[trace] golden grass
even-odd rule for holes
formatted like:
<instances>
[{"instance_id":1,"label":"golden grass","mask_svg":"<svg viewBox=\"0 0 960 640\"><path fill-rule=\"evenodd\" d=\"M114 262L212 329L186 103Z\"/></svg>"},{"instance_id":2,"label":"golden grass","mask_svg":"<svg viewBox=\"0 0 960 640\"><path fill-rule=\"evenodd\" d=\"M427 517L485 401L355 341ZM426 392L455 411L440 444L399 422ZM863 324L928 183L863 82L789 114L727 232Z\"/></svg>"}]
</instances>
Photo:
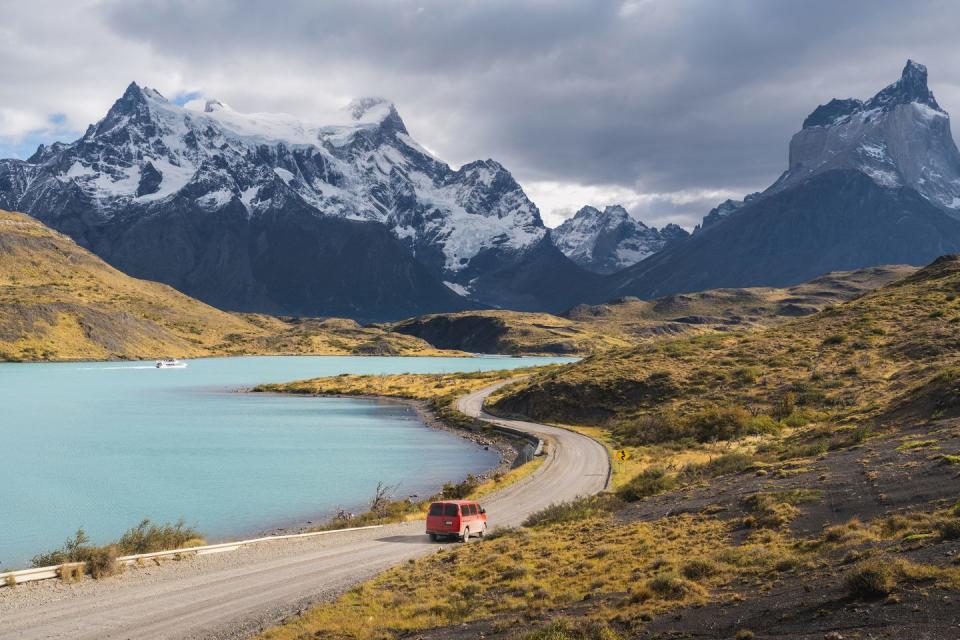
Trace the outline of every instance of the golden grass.
<instances>
[{"instance_id":1,"label":"golden grass","mask_svg":"<svg viewBox=\"0 0 960 640\"><path fill-rule=\"evenodd\" d=\"M470 311L422 316L395 323L389 327L416 335L429 336L432 328L442 327L441 334L456 326L466 341L474 334L492 333L485 350L511 354L561 353L592 354L617 349L629 349L641 342L659 341L664 334L702 335L728 330L733 326L753 328L787 321L790 317L781 313L785 305L803 309L808 313L826 308L914 272L914 267L886 266L845 273L834 273L807 283L784 289L768 288L726 289L675 295L651 301L630 298L594 306L582 305L561 316L549 314L496 310ZM696 316L697 322L685 322L684 318Z\"/></svg>"},{"instance_id":2,"label":"golden grass","mask_svg":"<svg viewBox=\"0 0 960 640\"><path fill-rule=\"evenodd\" d=\"M276 384L266 384L256 387L253 391L262 392L287 393L311 395L366 395L414 399L449 403L454 399L497 382L542 371L545 367L532 367L522 369L442 374L403 374L369 375L347 374Z\"/></svg>"},{"instance_id":3,"label":"golden grass","mask_svg":"<svg viewBox=\"0 0 960 640\"><path fill-rule=\"evenodd\" d=\"M261 315L226 313L191 298L165 285L130 277L111 267L63 235L22 214L0 211L0 360L151 359L161 357L190 357L243 354L311 354L456 355L435 349L423 340L373 327L361 327L349 319L284 319Z\"/></svg>"},{"instance_id":4,"label":"golden grass","mask_svg":"<svg viewBox=\"0 0 960 640\"><path fill-rule=\"evenodd\" d=\"M606 517L538 530L535 535L522 530L479 543L444 550L431 557L393 569L345 594L335 602L312 609L299 619L261 634L262 639L279 640L308 637L317 632L329 638L384 639L408 632L481 618L485 616L511 614L524 619L584 601L585 596L615 604L619 616L626 617L704 601L712 588L723 583L731 573L729 567L718 564L717 571L694 582L675 574L690 556L709 556L726 544L727 530L721 522L703 517L683 516L654 523L639 523L618 526Z\"/></svg>"},{"instance_id":5,"label":"golden grass","mask_svg":"<svg viewBox=\"0 0 960 640\"><path fill-rule=\"evenodd\" d=\"M951 402L960 374L960 298L960 261L947 258L898 282L812 316L761 329L670 338L598 354L572 364L546 371L507 389L493 401L493 408L506 413L520 413L541 421L606 428L614 434L618 443L639 444L661 437L680 439L706 436L690 426L709 412L738 412L747 430L826 428L833 431L842 426L868 424L899 409L905 419L933 419L958 410Z\"/></svg>"}]
</instances>

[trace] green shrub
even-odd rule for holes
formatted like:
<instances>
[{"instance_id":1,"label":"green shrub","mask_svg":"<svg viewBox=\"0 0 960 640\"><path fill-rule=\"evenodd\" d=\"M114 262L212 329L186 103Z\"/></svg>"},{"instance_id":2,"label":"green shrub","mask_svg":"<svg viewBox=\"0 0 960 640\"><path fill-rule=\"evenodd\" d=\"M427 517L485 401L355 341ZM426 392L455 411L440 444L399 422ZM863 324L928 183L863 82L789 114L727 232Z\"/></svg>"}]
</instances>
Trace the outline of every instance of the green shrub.
<instances>
[{"instance_id":1,"label":"green shrub","mask_svg":"<svg viewBox=\"0 0 960 640\"><path fill-rule=\"evenodd\" d=\"M696 593L701 591L698 586L690 582L671 573L662 573L650 579L646 582L646 587L657 596L665 600L681 600L689 594Z\"/></svg>"},{"instance_id":2,"label":"green shrub","mask_svg":"<svg viewBox=\"0 0 960 640\"><path fill-rule=\"evenodd\" d=\"M667 474L663 468L651 468L643 471L617 490L617 496L628 503L672 489L676 484L676 478Z\"/></svg>"},{"instance_id":3,"label":"green shrub","mask_svg":"<svg viewBox=\"0 0 960 640\"><path fill-rule=\"evenodd\" d=\"M469 474L466 479L456 484L448 482L444 484L440 495L442 499L452 500L465 499L479 486L479 481L473 474Z\"/></svg>"},{"instance_id":4,"label":"green shrub","mask_svg":"<svg viewBox=\"0 0 960 640\"><path fill-rule=\"evenodd\" d=\"M34 556L31 561L33 567L44 567L48 566L61 565L72 562L81 562L85 561L85 551L89 546L90 541L84 530L80 527L72 538L68 538L60 549Z\"/></svg>"},{"instance_id":5,"label":"green shrub","mask_svg":"<svg viewBox=\"0 0 960 640\"><path fill-rule=\"evenodd\" d=\"M960 539L960 520L954 519L945 519L937 523L937 530L943 540L956 540Z\"/></svg>"},{"instance_id":6,"label":"green shrub","mask_svg":"<svg viewBox=\"0 0 960 640\"><path fill-rule=\"evenodd\" d=\"M692 559L683 564L681 568L681 574L686 578L693 581L697 581L710 576L715 575L718 571L718 567L711 561L703 559Z\"/></svg>"},{"instance_id":7,"label":"green shrub","mask_svg":"<svg viewBox=\"0 0 960 640\"><path fill-rule=\"evenodd\" d=\"M618 634L605 624L588 620L579 620L575 622L564 619L552 622L543 628L527 632L519 636L519 640L615 640L619 638Z\"/></svg>"},{"instance_id":8,"label":"green shrub","mask_svg":"<svg viewBox=\"0 0 960 640\"><path fill-rule=\"evenodd\" d=\"M694 437L701 442L735 439L749 433L752 418L751 414L741 407L711 407L702 410L690 416L687 422L689 429Z\"/></svg>"},{"instance_id":9,"label":"green shrub","mask_svg":"<svg viewBox=\"0 0 960 640\"><path fill-rule=\"evenodd\" d=\"M586 497L567 502L556 503L528 516L522 525L529 527L538 527L583 520L599 515L607 514L617 509L621 503L618 497L612 494L598 494L598 495Z\"/></svg>"},{"instance_id":10,"label":"green shrub","mask_svg":"<svg viewBox=\"0 0 960 640\"><path fill-rule=\"evenodd\" d=\"M611 426L611 431L615 439L621 444L627 446L639 446L658 443L685 438L691 435L683 422L670 412L662 411L645 414L631 420L619 423Z\"/></svg>"},{"instance_id":11,"label":"green shrub","mask_svg":"<svg viewBox=\"0 0 960 640\"><path fill-rule=\"evenodd\" d=\"M763 371L761 368L754 366L746 366L733 370L733 376L736 381L742 384L753 384L762 375Z\"/></svg>"},{"instance_id":12,"label":"green shrub","mask_svg":"<svg viewBox=\"0 0 960 640\"><path fill-rule=\"evenodd\" d=\"M845 335L841 334L833 334L824 339L822 344L825 346L833 346L843 344L847 339Z\"/></svg>"},{"instance_id":13,"label":"green shrub","mask_svg":"<svg viewBox=\"0 0 960 640\"><path fill-rule=\"evenodd\" d=\"M679 474L683 480L688 481L709 478L741 472L754 466L754 461L751 456L743 453L735 452L721 455L704 463L686 465Z\"/></svg>"},{"instance_id":14,"label":"green shrub","mask_svg":"<svg viewBox=\"0 0 960 640\"><path fill-rule=\"evenodd\" d=\"M148 519L144 519L137 526L130 529L121 536L116 545L121 555L128 555L178 549L183 547L190 543L202 540L202 535L193 528L186 527L184 521L180 520L174 524L167 523L160 525L153 523Z\"/></svg>"},{"instance_id":15,"label":"green shrub","mask_svg":"<svg viewBox=\"0 0 960 640\"><path fill-rule=\"evenodd\" d=\"M894 573L889 562L878 560L870 560L862 563L853 568L845 579L845 587L850 596L856 598L878 598L888 595L895 585Z\"/></svg>"},{"instance_id":16,"label":"green shrub","mask_svg":"<svg viewBox=\"0 0 960 640\"><path fill-rule=\"evenodd\" d=\"M85 561L87 570L94 579L99 579L113 575L121 571L121 566L117 561L118 554L116 546L112 545L90 548Z\"/></svg>"},{"instance_id":17,"label":"green shrub","mask_svg":"<svg viewBox=\"0 0 960 640\"><path fill-rule=\"evenodd\" d=\"M794 412L796 401L796 395L793 393L788 391L780 396L775 403L773 408L772 417L777 420L783 420Z\"/></svg>"}]
</instances>

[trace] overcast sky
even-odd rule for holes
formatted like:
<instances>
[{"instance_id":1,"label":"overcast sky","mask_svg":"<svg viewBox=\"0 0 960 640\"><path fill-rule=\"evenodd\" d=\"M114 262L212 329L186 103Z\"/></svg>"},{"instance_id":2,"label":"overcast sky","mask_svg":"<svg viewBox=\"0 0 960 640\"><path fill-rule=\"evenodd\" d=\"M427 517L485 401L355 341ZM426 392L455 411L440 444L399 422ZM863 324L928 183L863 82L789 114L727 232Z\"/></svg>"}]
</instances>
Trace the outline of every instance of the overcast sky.
<instances>
[{"instance_id":1,"label":"overcast sky","mask_svg":"<svg viewBox=\"0 0 960 640\"><path fill-rule=\"evenodd\" d=\"M785 167L789 139L809 112L832 97L868 97L897 78L907 57L927 64L933 90L943 108L960 113L960 3L951 1L639 0L300 0L264 2L216 0L0 1L0 157L28 156L40 142L73 139L102 116L132 79L171 98L216 97L240 111L283 111L307 118L367 94L393 99L413 136L452 166L491 157L508 167L539 207L551 227L584 205L622 204L650 224L676 222L691 228L718 201L767 187Z\"/></svg>"}]
</instances>

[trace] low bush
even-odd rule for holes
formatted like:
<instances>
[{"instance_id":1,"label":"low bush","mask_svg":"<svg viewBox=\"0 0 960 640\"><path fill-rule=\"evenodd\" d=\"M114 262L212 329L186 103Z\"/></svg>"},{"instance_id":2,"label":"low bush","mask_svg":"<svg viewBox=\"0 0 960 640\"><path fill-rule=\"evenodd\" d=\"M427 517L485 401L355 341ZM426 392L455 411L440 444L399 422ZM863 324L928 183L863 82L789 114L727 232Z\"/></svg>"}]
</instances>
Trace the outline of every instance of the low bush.
<instances>
[{"instance_id":1,"label":"low bush","mask_svg":"<svg viewBox=\"0 0 960 640\"><path fill-rule=\"evenodd\" d=\"M130 529L121 536L116 545L121 555L129 555L176 549L204 543L202 536L197 530L185 526L183 519L175 523L155 524L149 519L143 519L137 526Z\"/></svg>"},{"instance_id":2,"label":"low bush","mask_svg":"<svg viewBox=\"0 0 960 640\"><path fill-rule=\"evenodd\" d=\"M88 551L86 559L86 569L94 579L99 579L113 575L121 571L121 565L117 562L118 552L116 545L107 545L102 547L93 547Z\"/></svg>"},{"instance_id":3,"label":"low bush","mask_svg":"<svg viewBox=\"0 0 960 640\"><path fill-rule=\"evenodd\" d=\"M479 486L480 482L473 474L469 474L466 479L458 483L445 483L440 494L440 498L448 500L453 500L466 499Z\"/></svg>"},{"instance_id":4,"label":"low bush","mask_svg":"<svg viewBox=\"0 0 960 640\"><path fill-rule=\"evenodd\" d=\"M64 564L57 568L56 572L59 579L65 582L75 582L81 580L85 571L85 565L81 563L71 563L69 564Z\"/></svg>"},{"instance_id":5,"label":"low bush","mask_svg":"<svg viewBox=\"0 0 960 640\"><path fill-rule=\"evenodd\" d=\"M762 492L754 494L743 499L743 506L754 513L743 520L745 525L757 528L768 528L773 529L782 527L788 524L799 515L799 510L796 505L818 499L821 495L819 491L798 489L789 491L771 492L766 493Z\"/></svg>"},{"instance_id":6,"label":"low bush","mask_svg":"<svg viewBox=\"0 0 960 640\"><path fill-rule=\"evenodd\" d=\"M715 575L719 570L716 564L708 560L702 559L692 559L683 564L681 568L681 574L686 578L693 581L697 581L707 577Z\"/></svg>"},{"instance_id":7,"label":"low bush","mask_svg":"<svg viewBox=\"0 0 960 640\"><path fill-rule=\"evenodd\" d=\"M646 582L646 587L654 594L661 599L666 600L682 600L688 595L702 593L702 589L697 585L672 573L662 573L650 579Z\"/></svg>"},{"instance_id":8,"label":"low bush","mask_svg":"<svg viewBox=\"0 0 960 640\"><path fill-rule=\"evenodd\" d=\"M680 477L685 481L693 481L742 472L755 466L752 456L742 453L734 452L721 455L704 463L686 465L680 472Z\"/></svg>"},{"instance_id":9,"label":"low bush","mask_svg":"<svg viewBox=\"0 0 960 640\"><path fill-rule=\"evenodd\" d=\"M960 539L960 520L956 519L945 519L937 522L937 529L941 538L945 540L956 540Z\"/></svg>"},{"instance_id":10,"label":"low bush","mask_svg":"<svg viewBox=\"0 0 960 640\"><path fill-rule=\"evenodd\" d=\"M676 485L676 477L669 475L663 468L649 468L637 475L617 490L617 496L625 501L630 502L670 490Z\"/></svg>"},{"instance_id":11,"label":"low bush","mask_svg":"<svg viewBox=\"0 0 960 640\"><path fill-rule=\"evenodd\" d=\"M833 334L824 339L822 344L825 346L833 346L842 344L846 341L847 337L842 334Z\"/></svg>"},{"instance_id":12,"label":"low bush","mask_svg":"<svg viewBox=\"0 0 960 640\"><path fill-rule=\"evenodd\" d=\"M521 640L617 640L620 636L608 626L602 623L588 620L579 620L575 622L562 619L536 630L527 632L517 637Z\"/></svg>"},{"instance_id":13,"label":"low bush","mask_svg":"<svg viewBox=\"0 0 960 640\"><path fill-rule=\"evenodd\" d=\"M182 521L175 524L156 525L146 518L138 525L125 532L117 542L103 546L92 545L85 531L81 528L58 549L34 556L31 564L36 567L61 565L57 572L63 580L79 579L83 572L83 568L73 564L82 562L87 571L96 579L114 574L121 570L121 566L117 561L118 556L174 549L202 544L203 540L198 532L191 528L185 527Z\"/></svg>"},{"instance_id":14,"label":"low bush","mask_svg":"<svg viewBox=\"0 0 960 640\"><path fill-rule=\"evenodd\" d=\"M870 560L855 566L845 578L845 585L847 592L851 597L869 599L882 597L888 595L895 585L895 578L893 570L889 562L885 562L881 560Z\"/></svg>"},{"instance_id":15,"label":"low bush","mask_svg":"<svg viewBox=\"0 0 960 640\"><path fill-rule=\"evenodd\" d=\"M642 415L634 419L611 425L611 433L619 443L626 446L639 446L687 438L691 435L677 416L670 412L662 411Z\"/></svg>"},{"instance_id":16,"label":"low bush","mask_svg":"<svg viewBox=\"0 0 960 640\"><path fill-rule=\"evenodd\" d=\"M85 561L85 553L89 546L90 541L84 530L80 527L73 537L66 540L61 548L50 552L39 554L33 557L31 562L33 567L42 567L58 565L74 562L81 562Z\"/></svg>"},{"instance_id":17,"label":"low bush","mask_svg":"<svg viewBox=\"0 0 960 640\"><path fill-rule=\"evenodd\" d=\"M600 515L604 515L616 510L621 504L620 499L612 494L600 494L571 501L553 504L539 511L532 514L524 521L523 526L532 527L540 527L563 523L583 520Z\"/></svg>"},{"instance_id":18,"label":"low bush","mask_svg":"<svg viewBox=\"0 0 960 640\"><path fill-rule=\"evenodd\" d=\"M749 435L755 435L775 433L780 432L780 424L772 418L764 415L754 416L741 407L721 407L717 406L704 409L690 416L687 420L688 430L697 441L704 442L733 440Z\"/></svg>"}]
</instances>

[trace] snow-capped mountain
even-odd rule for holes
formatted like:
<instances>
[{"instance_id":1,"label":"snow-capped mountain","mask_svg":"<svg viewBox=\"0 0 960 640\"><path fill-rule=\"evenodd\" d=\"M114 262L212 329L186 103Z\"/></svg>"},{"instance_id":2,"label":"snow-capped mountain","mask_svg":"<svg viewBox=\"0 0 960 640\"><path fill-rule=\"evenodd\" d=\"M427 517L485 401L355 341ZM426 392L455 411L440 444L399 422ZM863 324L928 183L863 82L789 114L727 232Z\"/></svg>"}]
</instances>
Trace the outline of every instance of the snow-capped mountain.
<instances>
[{"instance_id":1,"label":"snow-capped mountain","mask_svg":"<svg viewBox=\"0 0 960 640\"><path fill-rule=\"evenodd\" d=\"M647 298L719 287L790 286L828 272L885 264L925 265L941 255L960 251L960 155L951 134L949 116L937 103L927 85L926 67L908 60L900 79L866 101L854 99L834 100L814 110L791 140L788 170L768 189L739 201L726 201L709 213L694 235L613 276L599 295L608 298L630 294Z\"/></svg>"},{"instance_id":2,"label":"snow-capped mountain","mask_svg":"<svg viewBox=\"0 0 960 640\"><path fill-rule=\"evenodd\" d=\"M569 258L584 268L597 273L608 274L632 265L659 251L671 242L684 238L689 234L678 225L670 224L659 230L648 226L633 217L621 205L612 205L601 211L591 206L585 206L550 232L554 244Z\"/></svg>"},{"instance_id":3,"label":"snow-capped mountain","mask_svg":"<svg viewBox=\"0 0 960 640\"><path fill-rule=\"evenodd\" d=\"M228 308L381 317L433 307L470 307L458 294L476 297L490 272L517 265L548 241L538 210L506 169L493 160L473 162L455 171L413 141L393 104L378 98L357 99L344 110L306 122L285 114L243 114L216 100L208 101L203 112L175 105L154 90L133 83L103 118L75 142L41 147L28 161L0 160L0 207L26 212L67 233L123 270L172 284L186 292ZM299 302L277 300L257 269L267 262L279 269L293 260L282 243L304 244L302 235L265 249L261 233L296 210L297 224L317 225L302 218L320 218L328 233L378 233L346 222L373 223L388 231L409 255L395 273L417 272L418 292L408 292L411 282L398 283L396 274L376 284L369 273L316 273L310 278L355 281L357 288L388 288L372 294L373 300L338 303L322 292L302 293ZM532 306L551 306L532 292L520 291ZM390 299L408 296L412 303L392 311ZM366 254L349 257L369 264L388 257ZM445 283L448 295L421 281L426 277ZM287 264L295 273L303 264ZM261 238L249 235L255 226Z\"/></svg>"},{"instance_id":4,"label":"snow-capped mountain","mask_svg":"<svg viewBox=\"0 0 960 640\"><path fill-rule=\"evenodd\" d=\"M939 106L927 84L926 66L908 60L899 80L885 88L866 102L856 99L834 99L813 111L806 119L800 132L794 135L790 145L789 168L767 193L775 193L799 184L813 176L837 169L852 169L864 173L881 187L908 187L914 189L936 206L960 219L960 155L951 134L949 115Z\"/></svg>"}]
</instances>

